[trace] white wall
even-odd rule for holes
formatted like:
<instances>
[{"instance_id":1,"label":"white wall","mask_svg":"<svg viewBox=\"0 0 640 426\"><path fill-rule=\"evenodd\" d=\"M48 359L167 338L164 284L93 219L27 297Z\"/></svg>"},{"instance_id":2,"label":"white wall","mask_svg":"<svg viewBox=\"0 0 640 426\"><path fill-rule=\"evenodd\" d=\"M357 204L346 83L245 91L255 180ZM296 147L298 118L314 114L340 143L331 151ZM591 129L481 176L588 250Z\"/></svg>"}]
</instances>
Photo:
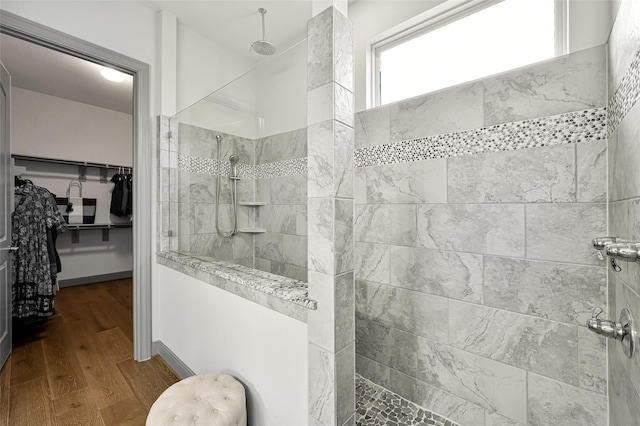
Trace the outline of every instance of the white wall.
<instances>
[{"instance_id":1,"label":"white wall","mask_svg":"<svg viewBox=\"0 0 640 426\"><path fill-rule=\"evenodd\" d=\"M243 383L247 392L249 424L253 426L298 426L307 424L307 325L301 322L163 266L159 266L159 272L163 279L155 288L159 304L159 331L154 334L154 340L160 340L193 370L197 373L221 372L233 375Z\"/></svg>"},{"instance_id":2,"label":"white wall","mask_svg":"<svg viewBox=\"0 0 640 426\"><path fill-rule=\"evenodd\" d=\"M12 128L11 153L16 154L71 160L132 166L133 144L132 116L130 115L15 87L12 90Z\"/></svg>"}]
</instances>

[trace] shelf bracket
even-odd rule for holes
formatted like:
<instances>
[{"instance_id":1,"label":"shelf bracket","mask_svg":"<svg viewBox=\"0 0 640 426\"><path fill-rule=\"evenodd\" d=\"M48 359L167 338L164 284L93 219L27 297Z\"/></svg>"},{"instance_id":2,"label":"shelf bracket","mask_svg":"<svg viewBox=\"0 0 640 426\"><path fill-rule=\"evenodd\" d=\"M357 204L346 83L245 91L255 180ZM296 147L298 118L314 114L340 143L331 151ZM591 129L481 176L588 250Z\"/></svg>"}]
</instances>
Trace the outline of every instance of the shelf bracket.
<instances>
[{"instance_id":1,"label":"shelf bracket","mask_svg":"<svg viewBox=\"0 0 640 426\"><path fill-rule=\"evenodd\" d=\"M107 179L108 173L108 166L104 167L101 167L100 170L100 183L108 183L108 177Z\"/></svg>"},{"instance_id":2,"label":"shelf bracket","mask_svg":"<svg viewBox=\"0 0 640 426\"><path fill-rule=\"evenodd\" d=\"M86 170L87 166L86 163L83 165L79 165L79 176L78 180L81 182L86 182Z\"/></svg>"},{"instance_id":3,"label":"shelf bracket","mask_svg":"<svg viewBox=\"0 0 640 426\"><path fill-rule=\"evenodd\" d=\"M79 237L80 231L78 228L75 228L71 230L72 234L71 235L71 243L74 244L75 244L79 243L80 239Z\"/></svg>"}]
</instances>

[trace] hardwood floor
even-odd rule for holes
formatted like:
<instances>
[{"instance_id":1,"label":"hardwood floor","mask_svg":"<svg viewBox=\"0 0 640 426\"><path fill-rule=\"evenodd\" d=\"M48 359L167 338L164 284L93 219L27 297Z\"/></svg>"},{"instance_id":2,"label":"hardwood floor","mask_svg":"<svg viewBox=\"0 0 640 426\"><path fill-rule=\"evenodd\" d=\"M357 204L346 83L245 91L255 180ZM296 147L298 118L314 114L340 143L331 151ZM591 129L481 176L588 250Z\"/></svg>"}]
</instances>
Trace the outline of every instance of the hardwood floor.
<instances>
[{"instance_id":1,"label":"hardwood floor","mask_svg":"<svg viewBox=\"0 0 640 426\"><path fill-rule=\"evenodd\" d=\"M55 425L65 426L78 425L144 425L147 414L154 401L166 388L180 379L158 356L139 364L132 359L132 279L126 279L60 289L55 299L56 315L44 321L21 326L14 324L12 353L0 373L0 426Z\"/></svg>"}]
</instances>

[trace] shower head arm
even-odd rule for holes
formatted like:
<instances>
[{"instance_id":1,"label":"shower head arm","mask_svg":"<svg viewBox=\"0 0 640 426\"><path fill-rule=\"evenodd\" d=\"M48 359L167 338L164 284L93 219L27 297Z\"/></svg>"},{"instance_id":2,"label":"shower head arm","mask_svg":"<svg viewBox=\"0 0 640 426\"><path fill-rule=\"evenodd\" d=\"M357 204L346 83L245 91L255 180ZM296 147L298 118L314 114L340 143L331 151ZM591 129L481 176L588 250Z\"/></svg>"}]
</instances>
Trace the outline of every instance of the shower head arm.
<instances>
[{"instance_id":1,"label":"shower head arm","mask_svg":"<svg viewBox=\"0 0 640 426\"><path fill-rule=\"evenodd\" d=\"M262 23L262 29L263 41L266 41L266 32L265 19L266 9L262 8L260 8L259 11L261 13Z\"/></svg>"}]
</instances>

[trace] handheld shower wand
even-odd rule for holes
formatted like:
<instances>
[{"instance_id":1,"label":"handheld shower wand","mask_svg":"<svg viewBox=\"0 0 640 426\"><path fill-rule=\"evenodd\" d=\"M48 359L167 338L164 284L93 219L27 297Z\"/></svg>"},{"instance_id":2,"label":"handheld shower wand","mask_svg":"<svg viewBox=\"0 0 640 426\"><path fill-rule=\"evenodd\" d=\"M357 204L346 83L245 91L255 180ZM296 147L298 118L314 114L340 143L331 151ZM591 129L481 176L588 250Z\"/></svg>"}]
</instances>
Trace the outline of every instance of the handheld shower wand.
<instances>
[{"instance_id":1,"label":"handheld shower wand","mask_svg":"<svg viewBox=\"0 0 640 426\"><path fill-rule=\"evenodd\" d=\"M241 179L238 176L237 166L239 161L239 155L234 154L229 157L230 168L229 177L231 184L232 229L229 231L222 231L219 226L220 184L220 170L218 170L217 179L216 195L215 214L215 218L216 230L219 235L223 237L231 237L237 233L237 181ZM221 136L216 134L217 148L217 162L218 168L220 168L221 142Z\"/></svg>"}]
</instances>

